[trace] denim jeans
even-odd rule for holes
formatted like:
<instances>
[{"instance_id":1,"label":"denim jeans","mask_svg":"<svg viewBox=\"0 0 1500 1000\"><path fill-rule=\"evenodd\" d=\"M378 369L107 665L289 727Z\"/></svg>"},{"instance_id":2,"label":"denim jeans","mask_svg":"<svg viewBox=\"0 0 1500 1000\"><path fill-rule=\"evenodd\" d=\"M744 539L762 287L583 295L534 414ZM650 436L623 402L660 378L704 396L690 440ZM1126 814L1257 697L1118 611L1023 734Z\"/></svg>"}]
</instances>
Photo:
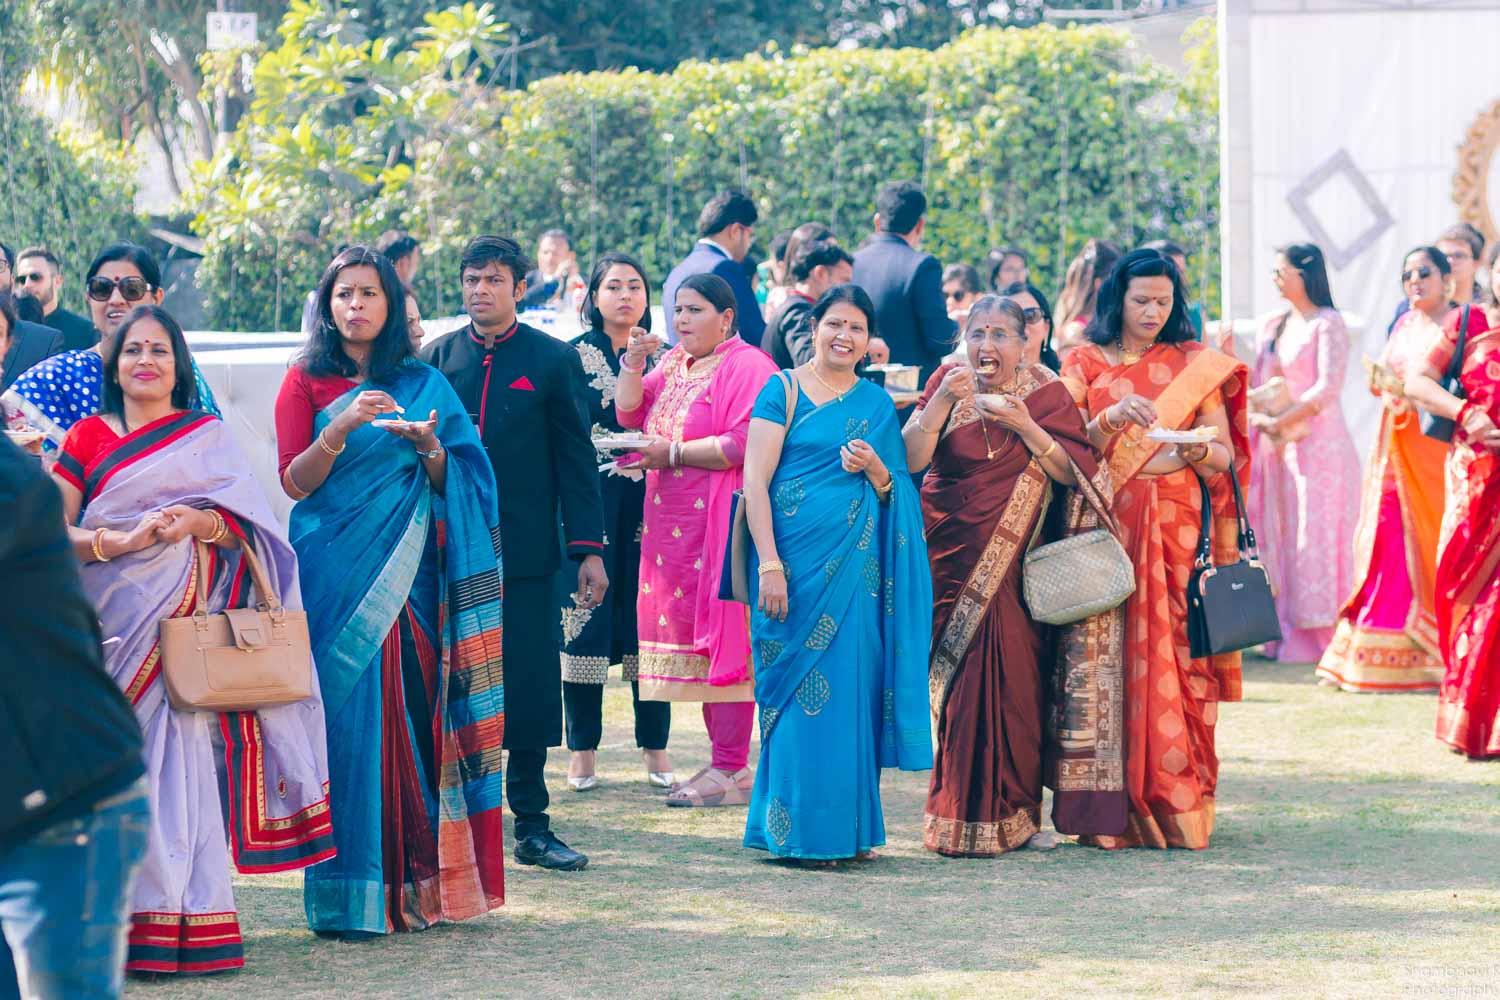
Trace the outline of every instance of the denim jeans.
<instances>
[{"instance_id":1,"label":"denim jeans","mask_svg":"<svg viewBox=\"0 0 1500 1000\"><path fill-rule=\"evenodd\" d=\"M115 998L122 992L130 913L129 902L133 880L147 849L150 817L145 777L124 791L99 803L89 815L55 824L0 858L0 1000L18 997L33 1000Z\"/></svg>"}]
</instances>

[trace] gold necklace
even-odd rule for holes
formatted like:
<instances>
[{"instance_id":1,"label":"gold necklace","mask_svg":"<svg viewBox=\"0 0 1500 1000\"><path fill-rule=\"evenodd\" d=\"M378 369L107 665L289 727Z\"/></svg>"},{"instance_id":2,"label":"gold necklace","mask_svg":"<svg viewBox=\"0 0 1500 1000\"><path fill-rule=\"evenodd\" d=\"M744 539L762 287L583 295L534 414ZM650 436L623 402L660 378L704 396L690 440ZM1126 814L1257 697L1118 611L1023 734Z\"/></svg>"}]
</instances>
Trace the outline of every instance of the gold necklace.
<instances>
[{"instance_id":1,"label":"gold necklace","mask_svg":"<svg viewBox=\"0 0 1500 1000\"><path fill-rule=\"evenodd\" d=\"M1156 344L1154 337L1143 349L1136 351L1129 350L1125 346L1122 334L1116 341L1123 364L1130 365L1138 363L1144 355L1150 351Z\"/></svg>"},{"instance_id":2,"label":"gold necklace","mask_svg":"<svg viewBox=\"0 0 1500 1000\"><path fill-rule=\"evenodd\" d=\"M839 401L858 384L858 379L856 376L855 383L842 391L837 389L819 375L814 361L807 364L808 370L820 384L834 394L835 398Z\"/></svg>"},{"instance_id":3,"label":"gold necklace","mask_svg":"<svg viewBox=\"0 0 1500 1000\"><path fill-rule=\"evenodd\" d=\"M993 460L997 454L992 445L986 427L986 419L981 412L979 419L986 446L987 454L987 460Z\"/></svg>"}]
</instances>

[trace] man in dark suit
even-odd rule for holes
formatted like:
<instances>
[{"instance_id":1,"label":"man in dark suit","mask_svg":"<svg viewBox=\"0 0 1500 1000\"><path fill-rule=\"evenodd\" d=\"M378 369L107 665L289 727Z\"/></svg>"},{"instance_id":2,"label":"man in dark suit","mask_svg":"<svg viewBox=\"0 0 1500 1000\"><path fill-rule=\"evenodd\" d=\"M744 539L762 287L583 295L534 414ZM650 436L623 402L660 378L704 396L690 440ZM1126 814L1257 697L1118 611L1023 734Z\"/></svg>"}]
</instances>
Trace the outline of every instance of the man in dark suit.
<instances>
[{"instance_id":1,"label":"man in dark suit","mask_svg":"<svg viewBox=\"0 0 1500 1000\"><path fill-rule=\"evenodd\" d=\"M516 304L525 293L528 262L519 244L506 237L482 236L471 241L460 260L462 298L471 323L436 340L422 352L422 359L444 373L474 420L496 473L502 547L505 702L506 794L515 818L516 861L556 870L581 870L589 860L551 833L544 773L548 747L561 744L560 610L552 587L561 559L557 542L559 509L568 556L579 563L577 606L591 609L602 601L609 584L603 565L603 519L596 458L582 401L583 369L576 349L516 320Z\"/></svg>"},{"instance_id":2,"label":"man in dark suit","mask_svg":"<svg viewBox=\"0 0 1500 1000\"><path fill-rule=\"evenodd\" d=\"M876 331L889 347L891 363L920 366L922 385L940 363L942 357L954 349L959 333L956 323L948 317L942 289L941 266L935 258L918 250L925 227L926 198L920 186L911 180L888 183L877 196L874 237L854 255L853 280L869 294L876 308Z\"/></svg>"},{"instance_id":3,"label":"man in dark suit","mask_svg":"<svg viewBox=\"0 0 1500 1000\"><path fill-rule=\"evenodd\" d=\"M63 351L61 333L46 326L19 320L16 301L8 291L0 291L0 312L9 337L0 365L0 392L4 392L28 369L46 358Z\"/></svg>"},{"instance_id":4,"label":"man in dark suit","mask_svg":"<svg viewBox=\"0 0 1500 1000\"><path fill-rule=\"evenodd\" d=\"M674 309L676 292L682 281L690 275L712 273L728 282L736 297L736 318L740 337L752 345L762 344L765 326L753 289L741 263L751 248L758 215L754 202L743 192L728 189L716 195L704 206L698 221L699 239L691 252L670 273L664 285L662 302L670 340L675 344Z\"/></svg>"},{"instance_id":5,"label":"man in dark suit","mask_svg":"<svg viewBox=\"0 0 1500 1000\"><path fill-rule=\"evenodd\" d=\"M14 273L15 295L29 297L36 301L42 312L41 324L61 332L64 350L82 350L94 346L100 338L91 321L61 307L59 301L63 280L59 259L47 248L33 246L23 249L17 257Z\"/></svg>"}]
</instances>

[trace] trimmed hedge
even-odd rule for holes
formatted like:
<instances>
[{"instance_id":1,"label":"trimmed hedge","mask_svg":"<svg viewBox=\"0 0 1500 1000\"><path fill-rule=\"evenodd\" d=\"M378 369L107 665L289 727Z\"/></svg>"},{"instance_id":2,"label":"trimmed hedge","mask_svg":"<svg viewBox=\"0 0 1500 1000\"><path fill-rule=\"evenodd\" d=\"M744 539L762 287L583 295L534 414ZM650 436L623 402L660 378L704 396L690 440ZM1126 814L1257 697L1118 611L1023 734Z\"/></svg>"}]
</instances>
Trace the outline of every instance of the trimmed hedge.
<instances>
[{"instance_id":1,"label":"trimmed hedge","mask_svg":"<svg viewBox=\"0 0 1500 1000\"><path fill-rule=\"evenodd\" d=\"M636 253L658 283L691 245L698 208L718 188L743 185L761 206L760 245L775 231L812 219L827 222L852 246L868 234L877 187L893 178L925 179L931 208L925 247L946 261L980 262L989 247L1010 242L1031 252L1036 283L1055 290L1069 258L1089 236L1107 236L1128 244L1164 236L1188 245L1205 291L1217 286L1217 150L1210 95L1133 54L1125 32L1106 27L975 30L939 49L770 51L733 62L688 62L669 74L630 72L556 75L518 92L486 90L477 76L439 67L407 81L405 92L356 103L332 135L319 132L329 104L289 93L287 48L263 56L257 78L275 68L277 96L247 117L229 152L209 173L199 230L209 242L200 274L217 327L248 330L295 325L301 299L338 243L369 240L385 228L407 228L425 242L418 294L428 312L455 312L457 251L470 236L484 231L516 234L528 243L554 225L570 230L582 261L611 248ZM373 53L363 62L346 54L347 79L359 88L400 59ZM327 73L309 75L327 90Z\"/></svg>"}]
</instances>

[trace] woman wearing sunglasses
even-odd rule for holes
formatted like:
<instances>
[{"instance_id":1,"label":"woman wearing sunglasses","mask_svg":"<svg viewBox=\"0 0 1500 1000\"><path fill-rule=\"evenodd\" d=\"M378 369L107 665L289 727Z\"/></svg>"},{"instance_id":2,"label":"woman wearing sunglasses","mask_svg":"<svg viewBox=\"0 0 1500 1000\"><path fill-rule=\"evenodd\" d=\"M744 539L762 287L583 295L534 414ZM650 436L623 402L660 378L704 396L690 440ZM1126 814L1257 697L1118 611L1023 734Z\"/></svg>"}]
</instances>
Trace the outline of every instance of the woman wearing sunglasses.
<instances>
[{"instance_id":1,"label":"woman wearing sunglasses","mask_svg":"<svg viewBox=\"0 0 1500 1000\"><path fill-rule=\"evenodd\" d=\"M1353 589L1340 614L1332 641L1316 670L1320 682L1354 692L1436 691L1443 677L1434 607L1435 563L1444 504L1445 444L1421 434L1418 412L1406 398L1403 382L1424 369L1427 351L1450 307L1448 281L1451 269L1447 257L1434 246L1416 247L1405 256L1401 273L1402 288L1410 307L1393 329L1378 364L1370 369L1370 389L1384 403L1380 427L1367 469L1361 510L1355 536Z\"/></svg>"},{"instance_id":2,"label":"woman wearing sunglasses","mask_svg":"<svg viewBox=\"0 0 1500 1000\"><path fill-rule=\"evenodd\" d=\"M1049 302L1041 290L1028 282L1016 282L1002 288L999 293L1003 299L1014 303L1021 309L1025 324L1025 342L1023 362L1026 366L1041 364L1055 373L1060 370L1060 360L1052 345L1053 318Z\"/></svg>"},{"instance_id":3,"label":"woman wearing sunglasses","mask_svg":"<svg viewBox=\"0 0 1500 1000\"><path fill-rule=\"evenodd\" d=\"M142 305L160 305L163 297L160 274L156 262L145 248L125 241L108 246L95 257L88 270L85 285L92 321L101 338L92 348L61 353L34 365L14 383L3 399L20 411L30 425L47 436L42 446L49 456L55 456L71 426L98 411L104 377L103 359L109 352L122 321L131 310ZM210 389L193 361L195 385L190 408L216 415L220 414Z\"/></svg>"}]
</instances>

